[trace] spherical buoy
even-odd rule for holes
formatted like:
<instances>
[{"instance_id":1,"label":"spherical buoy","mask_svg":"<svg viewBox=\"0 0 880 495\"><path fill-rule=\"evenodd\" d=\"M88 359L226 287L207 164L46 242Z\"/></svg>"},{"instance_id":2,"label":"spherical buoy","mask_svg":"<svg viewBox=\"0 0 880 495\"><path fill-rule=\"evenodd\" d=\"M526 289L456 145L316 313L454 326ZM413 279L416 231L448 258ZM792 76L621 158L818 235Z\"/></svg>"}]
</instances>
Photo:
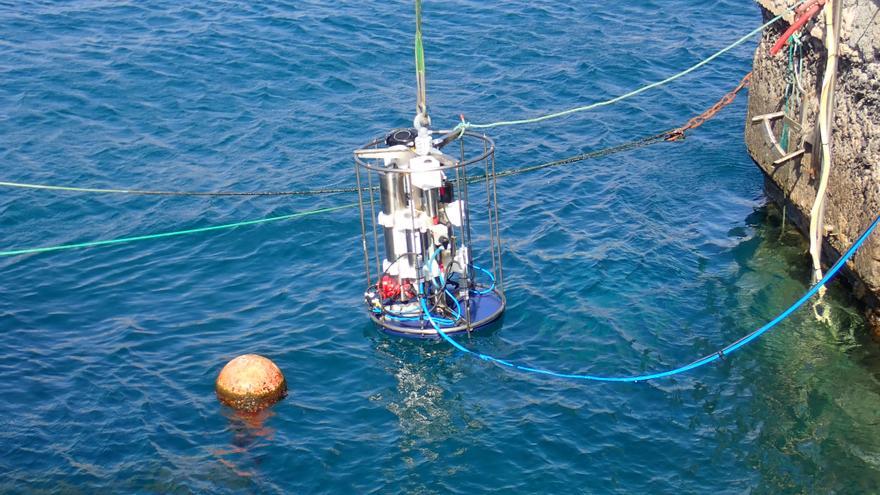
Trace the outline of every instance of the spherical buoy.
<instances>
[{"instance_id":1,"label":"spherical buoy","mask_svg":"<svg viewBox=\"0 0 880 495\"><path fill-rule=\"evenodd\" d=\"M287 392L286 381L280 369L270 360L258 355L248 354L237 357L226 364L219 374L215 384L216 393L219 400L224 404L241 411L253 412L261 410L273 404L285 396Z\"/></svg>"}]
</instances>

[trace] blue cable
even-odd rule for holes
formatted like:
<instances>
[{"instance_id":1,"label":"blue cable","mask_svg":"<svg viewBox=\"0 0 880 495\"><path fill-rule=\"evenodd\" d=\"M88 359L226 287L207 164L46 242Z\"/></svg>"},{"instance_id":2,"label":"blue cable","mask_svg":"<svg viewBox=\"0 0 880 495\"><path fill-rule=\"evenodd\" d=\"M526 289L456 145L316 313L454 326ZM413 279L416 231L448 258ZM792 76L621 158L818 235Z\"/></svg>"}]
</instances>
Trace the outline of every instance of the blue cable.
<instances>
[{"instance_id":1,"label":"blue cable","mask_svg":"<svg viewBox=\"0 0 880 495\"><path fill-rule=\"evenodd\" d=\"M386 318L394 321L403 322L413 322L422 321L422 317L402 317L386 314L385 313ZM434 317L434 319L444 326L449 327L455 326L456 322L455 321L443 318Z\"/></svg>"},{"instance_id":2,"label":"blue cable","mask_svg":"<svg viewBox=\"0 0 880 495\"><path fill-rule=\"evenodd\" d=\"M489 288L484 290L476 291L475 292L480 295L487 294L493 291L495 287L496 283L495 277L493 273L477 265L473 264L472 267L488 275L491 280L491 284Z\"/></svg>"},{"instance_id":3,"label":"blue cable","mask_svg":"<svg viewBox=\"0 0 880 495\"><path fill-rule=\"evenodd\" d=\"M461 319L461 313L462 313L460 304L458 300L448 289L443 289L447 296L448 296L452 299L455 304L456 308L454 315L457 321Z\"/></svg>"},{"instance_id":4,"label":"blue cable","mask_svg":"<svg viewBox=\"0 0 880 495\"><path fill-rule=\"evenodd\" d=\"M448 289L444 289L445 294L451 298L455 304L456 310L453 311L453 315L455 319L451 319L438 317L432 315L433 320L446 327L453 327L457 325L459 320L461 320L461 307L459 301L455 297ZM421 316L406 316L402 314L393 313L383 309L373 308L372 312L378 315L383 315L388 319L400 322L411 322L422 321ZM420 287L420 291L424 288Z\"/></svg>"},{"instance_id":5,"label":"blue cable","mask_svg":"<svg viewBox=\"0 0 880 495\"><path fill-rule=\"evenodd\" d=\"M604 376L562 373L543 369L520 365L471 350L463 346L447 335L435 322L429 312L424 298L420 298L422 309L434 328L443 339L458 350L462 352L496 364L523 372L539 374L560 378L607 382L637 382L668 377L689 371L704 366L732 353L748 344L773 328L797 310L835 276L848 260L854 255L880 223L880 214L850 248L840 258L823 277L799 299L787 309L775 318L766 324L718 351L683 366L669 370L655 373L631 376Z\"/></svg>"},{"instance_id":6,"label":"blue cable","mask_svg":"<svg viewBox=\"0 0 880 495\"><path fill-rule=\"evenodd\" d=\"M445 277L442 270L438 270L440 274L439 276L441 283L439 286L435 281L435 278L432 278L432 284L436 287L442 287L446 285ZM444 249L440 246L436 247L429 260L429 263L433 263L438 253Z\"/></svg>"},{"instance_id":7,"label":"blue cable","mask_svg":"<svg viewBox=\"0 0 880 495\"><path fill-rule=\"evenodd\" d=\"M421 314L421 311L418 316L407 316L390 312L390 311L374 308L372 312L378 315L383 315L390 320L404 322L422 321ZM441 324L447 326L454 326L457 320L453 321L445 318L437 317L433 318ZM456 319L460 319L459 315Z\"/></svg>"}]
</instances>

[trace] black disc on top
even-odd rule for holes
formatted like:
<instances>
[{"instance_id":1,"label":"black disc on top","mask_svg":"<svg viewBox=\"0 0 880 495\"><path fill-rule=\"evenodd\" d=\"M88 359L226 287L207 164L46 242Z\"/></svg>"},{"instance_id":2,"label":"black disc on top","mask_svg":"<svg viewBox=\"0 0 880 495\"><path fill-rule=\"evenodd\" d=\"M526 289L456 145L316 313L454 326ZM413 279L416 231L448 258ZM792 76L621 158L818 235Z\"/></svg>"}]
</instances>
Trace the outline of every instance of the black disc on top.
<instances>
[{"instance_id":1,"label":"black disc on top","mask_svg":"<svg viewBox=\"0 0 880 495\"><path fill-rule=\"evenodd\" d=\"M419 132L414 128L405 128L403 129L395 129L390 132L385 139L386 145L391 146L399 145L414 146L414 142Z\"/></svg>"}]
</instances>

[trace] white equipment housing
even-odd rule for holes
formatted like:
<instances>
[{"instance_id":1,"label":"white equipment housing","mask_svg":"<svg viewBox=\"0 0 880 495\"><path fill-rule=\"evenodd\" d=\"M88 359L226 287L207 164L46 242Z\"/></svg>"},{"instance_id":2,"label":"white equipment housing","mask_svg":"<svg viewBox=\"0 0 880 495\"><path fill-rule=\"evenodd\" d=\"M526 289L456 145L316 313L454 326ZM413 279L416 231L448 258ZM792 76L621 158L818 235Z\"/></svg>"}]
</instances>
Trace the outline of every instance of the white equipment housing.
<instances>
[{"instance_id":1,"label":"white equipment housing","mask_svg":"<svg viewBox=\"0 0 880 495\"><path fill-rule=\"evenodd\" d=\"M368 285L366 299L373 319L382 326L402 334L430 334L435 332L421 317L423 300L429 299L433 311L443 315L455 315L440 319L454 322L451 331L461 328L469 330L486 317L497 318L503 310L501 256L494 177L494 144L487 136L459 131L449 132L435 140L427 127L411 129L398 129L355 152L362 225L364 256ZM477 281L472 256L472 226L469 211L469 198L472 194L486 201L487 214L478 225L489 233L480 237L480 248L485 249L491 258L491 268L477 268L486 280ZM465 153L465 138L479 141L482 153L469 160ZM461 156L455 157L443 153L440 148L456 140L460 141ZM481 168L480 175L468 176L468 165ZM467 186L477 181L485 183L485 189ZM490 292L497 308L490 311ZM483 311L478 311L477 300L483 300ZM372 247L367 240L372 230Z\"/></svg>"}]
</instances>

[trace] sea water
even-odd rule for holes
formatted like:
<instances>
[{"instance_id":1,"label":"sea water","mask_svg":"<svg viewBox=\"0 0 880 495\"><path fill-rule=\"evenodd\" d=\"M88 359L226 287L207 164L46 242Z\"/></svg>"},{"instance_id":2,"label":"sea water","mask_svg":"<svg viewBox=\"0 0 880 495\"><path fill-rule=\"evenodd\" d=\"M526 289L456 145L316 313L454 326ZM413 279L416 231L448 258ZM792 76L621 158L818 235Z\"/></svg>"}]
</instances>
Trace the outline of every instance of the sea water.
<instances>
[{"instance_id":1,"label":"sea water","mask_svg":"<svg viewBox=\"0 0 880 495\"><path fill-rule=\"evenodd\" d=\"M807 307L754 344L718 363L675 378L636 384L574 382L511 372L455 352L445 343L390 339L371 328L361 303L364 286L356 208L272 224L97 248L0 258L0 491L15 493L588 493L854 493L880 490L880 357L857 307L836 284L830 292L831 324L818 323ZM91 187L178 190L293 190L354 184L351 151L392 127L408 126L416 109L411 2L235 1L60 2L21 0L0 5L0 180ZM762 176L743 146L746 94L684 140L498 180L508 309L501 329L463 340L467 346L511 361L573 373L630 374L670 368L716 350L772 318L807 290L810 269L804 241L766 201ZM612 97L681 71L763 23L759 8L747 1L499 2L425 2L424 25L430 108L435 125L452 127L462 114L474 123L535 116ZM46 246L199 227L351 203L351 195L256 198L169 197L64 193L3 188L0 198L1 249ZM540 163L614 145L683 124L732 89L750 68L755 40L683 79L613 106L536 125L494 129L499 170ZM250 351L268 356L284 370L292 394L258 417L242 417L216 403L212 381L228 359Z\"/></svg>"}]
</instances>

